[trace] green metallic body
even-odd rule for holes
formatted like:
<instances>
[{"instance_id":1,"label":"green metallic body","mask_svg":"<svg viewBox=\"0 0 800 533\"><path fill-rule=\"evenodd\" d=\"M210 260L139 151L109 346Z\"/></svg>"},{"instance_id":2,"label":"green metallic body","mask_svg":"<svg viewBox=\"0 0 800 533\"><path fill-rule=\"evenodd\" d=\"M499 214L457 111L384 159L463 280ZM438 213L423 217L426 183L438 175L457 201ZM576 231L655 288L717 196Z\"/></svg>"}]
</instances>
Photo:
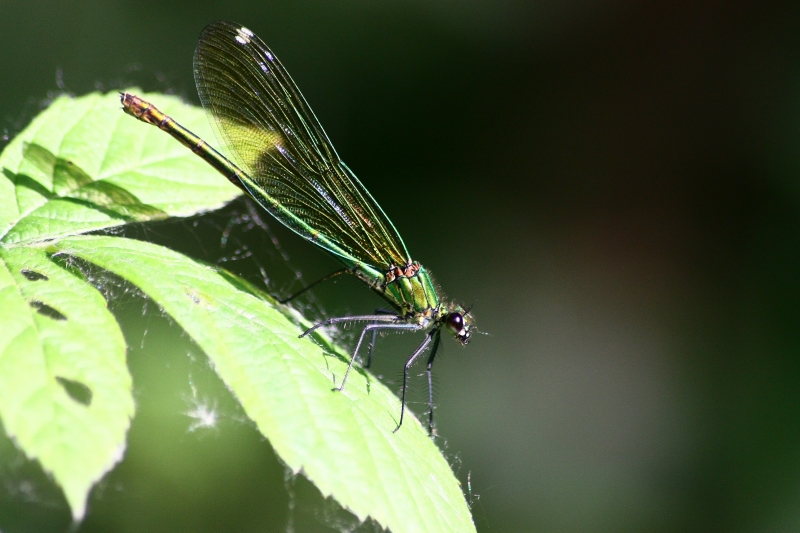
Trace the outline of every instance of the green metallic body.
<instances>
[{"instance_id":1,"label":"green metallic body","mask_svg":"<svg viewBox=\"0 0 800 533\"><path fill-rule=\"evenodd\" d=\"M424 320L432 317L440 306L439 298L429 274L424 267L420 266L418 271L409 277L403 275L385 283L378 292L401 311L401 316L408 317L418 317Z\"/></svg>"},{"instance_id":2,"label":"green metallic body","mask_svg":"<svg viewBox=\"0 0 800 533\"><path fill-rule=\"evenodd\" d=\"M409 369L430 346L427 368L429 391L429 431L433 432L433 403L431 370L442 330L450 332L460 344L466 345L471 337L472 321L468 310L454 303L441 302L429 272L411 257L395 227L369 192L340 159L314 114L287 72L269 48L251 31L236 23L221 21L206 26L195 50L194 69L198 93L219 139L230 151L233 161L220 154L201 139L147 102L129 93L120 94L125 112L170 134L206 161L288 228L329 252L342 262L345 268L322 280L347 272L357 277L388 302L397 312L327 318L305 331L301 338L324 326L352 322L366 322L338 390L342 390L365 338L371 332L369 364L377 333L387 331L427 331L425 338L404 366L400 417L395 432L403 424ZM312 284L287 300L311 288Z\"/></svg>"},{"instance_id":3,"label":"green metallic body","mask_svg":"<svg viewBox=\"0 0 800 533\"><path fill-rule=\"evenodd\" d=\"M348 271L363 281L395 307L403 318L417 318L420 323L433 318L438 320L441 310L439 297L427 269L415 262L410 263L402 269L390 264L387 271L381 271L377 265L370 265L358 260L341 248L331 239L321 234L259 187L247 173L206 143L199 137L150 104L126 92L122 99L124 112L158 127L171 135L206 161L235 185L251 196L264 208L275 215L278 220L288 219L292 222L286 226L302 227L306 231L300 234L329 251L343 263Z\"/></svg>"},{"instance_id":4,"label":"green metallic body","mask_svg":"<svg viewBox=\"0 0 800 533\"><path fill-rule=\"evenodd\" d=\"M353 322L366 322L338 390L342 390L365 338L371 333L369 363L378 332L427 331L424 340L408 359L404 368L400 415L395 432L403 424L409 369L428 348L428 430L433 433L433 387L431 370L442 330L449 331L462 346L469 342L473 327L469 311L452 302L441 302L430 273L411 257L397 230L372 196L339 157L316 117L289 75L267 45L250 30L233 22L219 21L205 27L195 50L194 70L198 93L219 139L230 151L233 161L220 154L201 139L147 102L129 93L121 94L122 106L126 113L164 130L201 157L288 228L332 254L346 267L322 280L347 272L359 278L391 305L395 312L327 318L308 329L299 337L304 337L324 326ZM312 284L285 301L316 285Z\"/></svg>"}]
</instances>

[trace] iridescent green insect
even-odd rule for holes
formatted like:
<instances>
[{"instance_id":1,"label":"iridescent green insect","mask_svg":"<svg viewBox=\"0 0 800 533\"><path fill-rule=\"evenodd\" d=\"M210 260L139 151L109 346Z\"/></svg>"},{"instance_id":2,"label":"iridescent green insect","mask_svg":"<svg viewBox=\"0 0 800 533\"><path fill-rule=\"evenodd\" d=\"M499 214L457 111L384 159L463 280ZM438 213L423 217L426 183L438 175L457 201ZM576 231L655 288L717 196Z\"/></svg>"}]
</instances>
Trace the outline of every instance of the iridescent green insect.
<instances>
[{"instance_id":1,"label":"iridescent green insect","mask_svg":"<svg viewBox=\"0 0 800 533\"><path fill-rule=\"evenodd\" d=\"M232 162L150 104L127 92L121 96L124 111L140 120L157 126L180 141L248 194L283 224L332 254L343 263L344 269L333 274L348 273L359 278L391 305L393 312L332 318L319 323L300 336L305 336L322 326L350 322L366 322L338 391L342 390L367 334L372 333L370 355L376 332L382 330L427 331L427 336L405 363L400 416L396 431L403 423L409 369L425 350L432 346L427 365L430 403L429 430L433 427L433 408L431 386L431 368L438 348L441 330L446 328L463 346L469 342L472 326L469 310L455 304L441 301L428 271L411 257L394 226L363 185L340 159L320 124L288 73L267 46L248 29L231 22L220 21L207 26L201 36L194 55L194 72L199 95L219 139L228 149Z\"/></svg>"}]
</instances>

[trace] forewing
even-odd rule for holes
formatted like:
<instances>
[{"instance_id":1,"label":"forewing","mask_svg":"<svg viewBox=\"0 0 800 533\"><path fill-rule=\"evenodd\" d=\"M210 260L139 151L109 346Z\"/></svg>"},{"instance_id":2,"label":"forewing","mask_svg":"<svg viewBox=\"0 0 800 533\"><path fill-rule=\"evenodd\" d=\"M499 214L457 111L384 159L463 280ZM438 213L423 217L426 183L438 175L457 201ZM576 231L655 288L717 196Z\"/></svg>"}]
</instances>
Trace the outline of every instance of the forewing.
<instances>
[{"instance_id":1,"label":"forewing","mask_svg":"<svg viewBox=\"0 0 800 533\"><path fill-rule=\"evenodd\" d=\"M280 221L301 235L348 261L361 261L382 269L391 264L402 265L411 260L402 240L391 222L366 189L340 159L311 109L287 72L269 48L249 30L232 22L220 21L207 26L201 36L194 55L195 78L200 98L225 149L253 181L247 187L256 200ZM326 237L336 245L326 244Z\"/></svg>"}]
</instances>

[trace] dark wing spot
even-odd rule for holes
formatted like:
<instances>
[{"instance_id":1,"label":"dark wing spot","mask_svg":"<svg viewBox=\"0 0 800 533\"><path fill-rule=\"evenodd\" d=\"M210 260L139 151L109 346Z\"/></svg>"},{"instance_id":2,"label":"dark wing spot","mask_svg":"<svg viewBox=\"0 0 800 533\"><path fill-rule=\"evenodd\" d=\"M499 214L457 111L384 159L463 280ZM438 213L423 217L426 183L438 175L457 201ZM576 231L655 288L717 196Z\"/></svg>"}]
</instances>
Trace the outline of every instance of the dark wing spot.
<instances>
[{"instance_id":1,"label":"dark wing spot","mask_svg":"<svg viewBox=\"0 0 800 533\"><path fill-rule=\"evenodd\" d=\"M37 310L37 312L45 316L47 316L55 320L66 321L67 317L63 314L57 310L50 306L40 301L35 300L30 302L30 306Z\"/></svg>"},{"instance_id":2,"label":"dark wing spot","mask_svg":"<svg viewBox=\"0 0 800 533\"><path fill-rule=\"evenodd\" d=\"M49 278L45 275L35 271L27 269L22 269L20 272L24 277L30 281L49 280Z\"/></svg>"},{"instance_id":3,"label":"dark wing spot","mask_svg":"<svg viewBox=\"0 0 800 533\"><path fill-rule=\"evenodd\" d=\"M91 389L86 385L80 382L59 376L56 376L56 380L64 389L71 399L83 405L88 406L91 404L93 394Z\"/></svg>"}]
</instances>

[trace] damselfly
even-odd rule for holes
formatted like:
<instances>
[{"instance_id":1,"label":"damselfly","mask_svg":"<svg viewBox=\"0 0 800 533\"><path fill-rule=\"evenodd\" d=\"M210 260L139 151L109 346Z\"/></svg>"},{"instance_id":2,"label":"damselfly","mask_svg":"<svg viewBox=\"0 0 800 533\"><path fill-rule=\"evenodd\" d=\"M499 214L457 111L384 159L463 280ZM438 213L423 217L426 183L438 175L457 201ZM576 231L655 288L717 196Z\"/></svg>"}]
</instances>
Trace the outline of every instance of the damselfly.
<instances>
[{"instance_id":1,"label":"damselfly","mask_svg":"<svg viewBox=\"0 0 800 533\"><path fill-rule=\"evenodd\" d=\"M439 345L441 330L448 330L462 346L470 340L472 325L469 309L442 301L428 271L418 262L412 259L394 226L366 189L339 157L306 101L287 72L269 48L248 29L232 22L220 21L207 26L201 36L194 55L194 74L200 98L219 139L226 147L231 159L225 157L149 103L130 93L121 94L121 101L125 112L168 133L188 147L250 196L282 223L300 235L334 255L345 267L335 274L347 273L356 276L391 305L393 312L331 318L318 323L300 336L305 336L322 326L353 322L366 322L338 390L342 390L367 334L372 333L370 355L376 332L388 330L427 331L425 339L407 360L404 369L400 416L396 431L402 424L405 411L409 369L430 346L427 368L429 391L429 431L433 432L433 407L431 370Z\"/></svg>"}]
</instances>

